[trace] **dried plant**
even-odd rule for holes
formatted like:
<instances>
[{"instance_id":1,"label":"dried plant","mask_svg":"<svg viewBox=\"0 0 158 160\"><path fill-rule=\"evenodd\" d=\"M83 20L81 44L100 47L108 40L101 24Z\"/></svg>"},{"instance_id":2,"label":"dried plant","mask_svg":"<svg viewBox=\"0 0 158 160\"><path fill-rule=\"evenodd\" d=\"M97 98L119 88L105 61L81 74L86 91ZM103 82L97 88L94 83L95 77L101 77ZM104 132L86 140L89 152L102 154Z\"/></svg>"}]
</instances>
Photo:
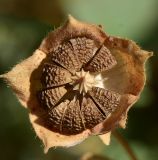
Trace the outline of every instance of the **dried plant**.
<instances>
[{"instance_id":1,"label":"dried plant","mask_svg":"<svg viewBox=\"0 0 158 160\"><path fill-rule=\"evenodd\" d=\"M46 38L42 42L39 48L30 57L18 64L9 72L3 75L1 75L13 89L22 105L29 109L30 120L39 138L43 141L46 153L50 147L57 146L71 146L77 144L92 135L99 135L105 144L109 144L111 131L117 127L125 128L126 125L127 113L130 107L138 100L145 83L145 71L144 66L145 62L153 53L139 49L141 48L133 41L107 35L100 26L88 24L78 21L71 16L69 16L67 21L63 26L48 34Z\"/></svg>"}]
</instances>

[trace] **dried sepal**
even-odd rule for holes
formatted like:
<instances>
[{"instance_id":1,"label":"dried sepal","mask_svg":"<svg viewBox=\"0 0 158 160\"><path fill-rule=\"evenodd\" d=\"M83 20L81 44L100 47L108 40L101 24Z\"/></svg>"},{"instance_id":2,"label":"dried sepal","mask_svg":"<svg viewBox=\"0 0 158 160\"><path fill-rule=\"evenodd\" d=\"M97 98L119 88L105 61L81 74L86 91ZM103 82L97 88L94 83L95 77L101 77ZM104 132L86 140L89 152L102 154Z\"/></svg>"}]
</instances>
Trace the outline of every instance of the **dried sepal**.
<instances>
[{"instance_id":1,"label":"dried sepal","mask_svg":"<svg viewBox=\"0 0 158 160\"><path fill-rule=\"evenodd\" d=\"M104 144L109 145L110 143L111 132L107 132L106 134L99 135L100 139L102 140Z\"/></svg>"},{"instance_id":2,"label":"dried sepal","mask_svg":"<svg viewBox=\"0 0 158 160\"><path fill-rule=\"evenodd\" d=\"M39 70L40 70L39 66L40 66L43 60L46 56L46 54L40 50L37 49L33 54L33 55L23 61L12 68L12 70L5 74L1 75L2 78L7 82L9 86L11 86L13 90L18 98L18 99L22 104L24 107L32 108L37 107L33 105L37 103L36 101L37 101L35 97L36 97L36 93L39 89L41 86L39 79L41 75L40 76ZM38 72L37 70L38 68ZM31 100L31 104L30 102ZM32 87L33 86L35 87Z\"/></svg>"},{"instance_id":3,"label":"dried sepal","mask_svg":"<svg viewBox=\"0 0 158 160\"><path fill-rule=\"evenodd\" d=\"M110 36L104 33L102 29L98 26L84 23L78 21L71 16L69 16L68 20L63 26L52 32L51 31L42 42L39 48L35 51L33 55L15 66L10 72L0 76L0 77L4 78L13 89L22 105L29 109L30 120L39 138L43 141L46 153L50 147L63 146L71 146L79 143L91 135L100 135L101 139L107 144L109 144L111 130L115 129L118 126L125 128L126 121L129 108L137 101L144 86L145 80L145 61L153 54L149 52L141 50L133 41Z\"/></svg>"},{"instance_id":4,"label":"dried sepal","mask_svg":"<svg viewBox=\"0 0 158 160\"><path fill-rule=\"evenodd\" d=\"M108 71L104 73L103 72L103 76L106 76L107 78L106 84L105 84L108 89L124 94L131 94L136 96L140 95L141 92L144 86L145 80L145 66L144 66L147 59L151 56L152 56L152 52L148 52L143 50L134 42L130 40L118 38L119 37L113 37L109 36L104 43L109 49L116 59L117 61L117 65L115 65L115 67Z\"/></svg>"},{"instance_id":5,"label":"dried sepal","mask_svg":"<svg viewBox=\"0 0 158 160\"><path fill-rule=\"evenodd\" d=\"M49 149L49 148L54 147L60 146L63 147L68 147L73 146L80 143L84 140L90 136L90 131L87 130L81 133L82 134L74 135L70 135L68 136L53 132L45 127L45 122L42 118L40 119L34 114L30 114L30 120L34 128L37 135L42 141L44 145L44 152L47 153Z\"/></svg>"}]
</instances>

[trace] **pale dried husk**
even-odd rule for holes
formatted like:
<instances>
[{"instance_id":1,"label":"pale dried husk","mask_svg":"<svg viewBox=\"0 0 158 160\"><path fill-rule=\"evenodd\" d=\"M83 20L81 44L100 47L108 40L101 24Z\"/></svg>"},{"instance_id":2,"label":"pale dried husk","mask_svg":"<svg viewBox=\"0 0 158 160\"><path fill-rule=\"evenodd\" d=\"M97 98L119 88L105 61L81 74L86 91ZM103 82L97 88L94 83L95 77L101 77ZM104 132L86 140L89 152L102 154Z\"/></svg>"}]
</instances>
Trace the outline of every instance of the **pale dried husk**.
<instances>
[{"instance_id":1,"label":"pale dried husk","mask_svg":"<svg viewBox=\"0 0 158 160\"><path fill-rule=\"evenodd\" d=\"M144 86L145 82L145 62L153 53L142 50L132 41L114 37L107 36L102 29L95 25L86 24L78 21L69 15L68 21L61 27L53 32L49 33L47 37L43 41L38 49L28 58L15 66L12 70L5 74L0 76L7 81L8 85L12 87L19 100L23 106L29 109L30 120L35 131L37 135L42 141L45 148L46 153L50 147L55 147L60 146L67 147L72 146L81 142L89 136L92 135L103 134L99 135L105 144L109 144L110 140L110 136L111 130L118 126L125 128L126 125L127 113L130 107L137 101ZM40 79L41 75L41 69L45 61L45 59L49 58L49 53L54 51L57 47L57 46L68 38L82 36L85 35L89 38L93 39L97 42L98 46L103 45L108 46L111 52L115 57L117 61L117 65L112 69L102 74L102 78L108 78L105 82L105 88L115 91L122 94L121 101L117 110L113 113L103 122L99 124L91 130L88 129L81 133L76 135L63 135L54 132L50 130L45 127L45 122L44 118L45 112L41 108L36 96L37 92L41 87Z\"/></svg>"}]
</instances>

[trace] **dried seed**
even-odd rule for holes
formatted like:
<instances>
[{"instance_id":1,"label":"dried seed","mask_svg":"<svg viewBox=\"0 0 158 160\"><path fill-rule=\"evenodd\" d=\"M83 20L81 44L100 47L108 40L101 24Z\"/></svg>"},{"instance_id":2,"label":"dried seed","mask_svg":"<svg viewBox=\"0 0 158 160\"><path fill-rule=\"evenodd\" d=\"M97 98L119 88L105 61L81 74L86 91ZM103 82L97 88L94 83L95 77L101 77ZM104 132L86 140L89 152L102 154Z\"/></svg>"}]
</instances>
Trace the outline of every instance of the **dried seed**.
<instances>
[{"instance_id":1,"label":"dried seed","mask_svg":"<svg viewBox=\"0 0 158 160\"><path fill-rule=\"evenodd\" d=\"M80 109L79 100L77 100L74 98L67 106L67 107L62 120L62 132L60 133L65 134L71 135L80 133L85 130L84 125L82 121L82 118L80 113Z\"/></svg>"},{"instance_id":2,"label":"dried seed","mask_svg":"<svg viewBox=\"0 0 158 160\"><path fill-rule=\"evenodd\" d=\"M49 128L50 129L56 132L62 133L62 120L65 113L66 108L67 110L67 104L70 102L68 101L64 102L63 102L59 104L59 105L54 108L53 108L50 110L49 111L47 117L47 124L46 124Z\"/></svg>"},{"instance_id":3,"label":"dried seed","mask_svg":"<svg viewBox=\"0 0 158 160\"><path fill-rule=\"evenodd\" d=\"M85 37L77 37L79 38L71 39L70 40L70 41L74 50L74 52L77 56L79 61L81 62L81 66L79 67L81 67L86 64L90 59L91 61L91 59L96 52L98 48L96 47L95 43L92 39L88 39Z\"/></svg>"},{"instance_id":4,"label":"dried seed","mask_svg":"<svg viewBox=\"0 0 158 160\"><path fill-rule=\"evenodd\" d=\"M95 87L94 86L90 92L89 90L89 93L94 100L97 104L99 108L103 111L103 113L107 116L115 111L115 110L119 105L120 100L121 96L121 95L112 91L106 90L101 88Z\"/></svg>"},{"instance_id":5,"label":"dried seed","mask_svg":"<svg viewBox=\"0 0 158 160\"><path fill-rule=\"evenodd\" d=\"M58 65L52 64L54 63L48 63L50 64L46 64L44 65L41 79L41 83L42 83L44 87L48 88L56 86L58 86L71 82L71 73L65 69L61 67Z\"/></svg>"},{"instance_id":6,"label":"dried seed","mask_svg":"<svg viewBox=\"0 0 158 160\"><path fill-rule=\"evenodd\" d=\"M39 91L38 96L38 98L42 105L48 109L49 109L53 108L64 95L67 91L66 90L64 87L59 87L57 88L49 89L41 91Z\"/></svg>"},{"instance_id":7,"label":"dried seed","mask_svg":"<svg viewBox=\"0 0 158 160\"><path fill-rule=\"evenodd\" d=\"M81 114L83 115L85 127L88 129L91 129L98 124L102 122L106 119L106 116L102 114L95 104L90 97L84 97L82 103L81 110Z\"/></svg>"},{"instance_id":8,"label":"dried seed","mask_svg":"<svg viewBox=\"0 0 158 160\"><path fill-rule=\"evenodd\" d=\"M108 48L107 48L103 45L101 48L88 65L88 66L84 69L89 71L92 72L102 72L110 69L116 65L117 63L114 57L110 52Z\"/></svg>"},{"instance_id":9,"label":"dried seed","mask_svg":"<svg viewBox=\"0 0 158 160\"><path fill-rule=\"evenodd\" d=\"M63 67L71 72L75 70L76 71L78 71L80 68L79 62L76 55L75 55L71 44L69 43L71 42L66 42L60 45L59 46L52 54L51 52L52 56L52 61L56 62L59 65L63 66Z\"/></svg>"}]
</instances>

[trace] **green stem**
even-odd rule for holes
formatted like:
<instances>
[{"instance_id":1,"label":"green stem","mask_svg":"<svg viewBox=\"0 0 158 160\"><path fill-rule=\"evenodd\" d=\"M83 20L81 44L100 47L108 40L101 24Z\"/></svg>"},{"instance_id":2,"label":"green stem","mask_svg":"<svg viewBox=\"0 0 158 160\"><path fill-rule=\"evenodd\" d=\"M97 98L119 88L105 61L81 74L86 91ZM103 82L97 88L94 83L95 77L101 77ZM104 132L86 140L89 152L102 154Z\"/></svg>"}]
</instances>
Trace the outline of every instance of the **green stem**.
<instances>
[{"instance_id":1,"label":"green stem","mask_svg":"<svg viewBox=\"0 0 158 160\"><path fill-rule=\"evenodd\" d=\"M123 136L117 131L114 131L113 134L115 138L116 138L126 151L128 154L131 160L138 160L135 154L130 146Z\"/></svg>"}]
</instances>

